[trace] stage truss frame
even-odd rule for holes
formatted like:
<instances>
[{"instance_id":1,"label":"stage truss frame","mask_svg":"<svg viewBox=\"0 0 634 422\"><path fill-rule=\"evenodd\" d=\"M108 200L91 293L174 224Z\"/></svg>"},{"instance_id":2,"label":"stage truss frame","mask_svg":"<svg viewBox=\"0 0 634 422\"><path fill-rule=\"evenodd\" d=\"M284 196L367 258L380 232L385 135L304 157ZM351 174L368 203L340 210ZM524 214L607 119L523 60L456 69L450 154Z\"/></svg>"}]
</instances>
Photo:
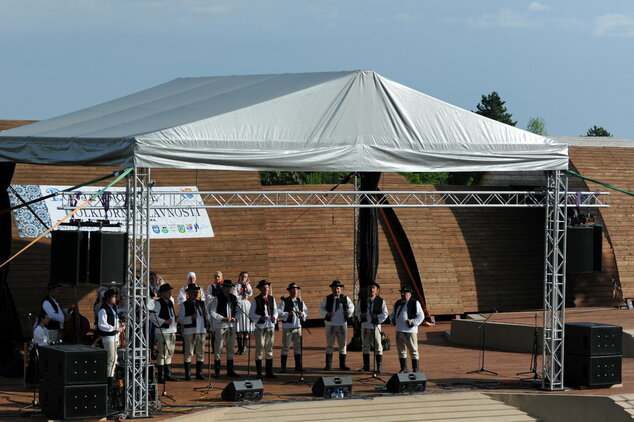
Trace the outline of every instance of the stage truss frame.
<instances>
[{"instance_id":1,"label":"stage truss frame","mask_svg":"<svg viewBox=\"0 0 634 422\"><path fill-rule=\"evenodd\" d=\"M148 417L149 407L148 367L150 361L148 339L148 317L150 246L149 231L150 213L151 209L182 208L216 209L221 208L325 208L398 207L545 207L544 301L542 387L546 390L563 390L564 340L566 272L566 235L568 206L590 208L608 207L601 198L608 192L567 192L567 177L559 170L547 172L547 188L542 191L393 191L362 192L350 191L303 191L201 192L202 202L183 192L151 192L152 184L149 168L137 168L128 178L125 204L114 204L109 208L124 207L128 213L128 232L132 234L129 244L129 267L126 291L127 326L126 331L126 412L128 417ZM370 204L361 204L362 199ZM355 217L355 235L357 230Z\"/></svg>"}]
</instances>

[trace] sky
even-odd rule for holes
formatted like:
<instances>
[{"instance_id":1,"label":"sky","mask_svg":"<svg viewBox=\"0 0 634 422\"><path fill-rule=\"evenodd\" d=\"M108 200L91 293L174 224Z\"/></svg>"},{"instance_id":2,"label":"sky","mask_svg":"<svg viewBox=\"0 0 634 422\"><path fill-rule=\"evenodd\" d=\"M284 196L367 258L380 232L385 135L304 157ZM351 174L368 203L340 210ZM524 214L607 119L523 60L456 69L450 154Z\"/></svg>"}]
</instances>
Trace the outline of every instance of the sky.
<instances>
[{"instance_id":1,"label":"sky","mask_svg":"<svg viewBox=\"0 0 634 422\"><path fill-rule=\"evenodd\" d=\"M520 129L525 127L532 116L544 119L549 136L580 136L594 125L604 127L615 136L634 140L634 0L618 0L602 2L583 0L539 1L501 0L182 0L0 0L0 119L46 119L111 100L180 77L352 70L373 70L390 79L457 106L474 111L482 96L497 90Z\"/></svg>"}]
</instances>

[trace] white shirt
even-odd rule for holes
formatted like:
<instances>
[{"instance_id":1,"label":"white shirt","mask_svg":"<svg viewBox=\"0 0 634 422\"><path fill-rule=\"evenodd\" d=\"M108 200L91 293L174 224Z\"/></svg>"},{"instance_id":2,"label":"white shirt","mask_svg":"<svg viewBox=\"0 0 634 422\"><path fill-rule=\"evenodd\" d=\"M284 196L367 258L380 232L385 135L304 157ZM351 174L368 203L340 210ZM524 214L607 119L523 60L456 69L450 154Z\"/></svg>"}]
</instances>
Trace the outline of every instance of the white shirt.
<instances>
[{"instance_id":1,"label":"white shirt","mask_svg":"<svg viewBox=\"0 0 634 422\"><path fill-rule=\"evenodd\" d=\"M118 342L120 333L116 331L119 326L119 319L116 311L111 307L114 314L114 325L110 325L107 320L107 314L105 309L100 309L98 313L97 321L97 325L100 331L109 332L115 331L117 333L113 335L103 336L102 335L101 339L103 343L107 343Z\"/></svg>"},{"instance_id":2,"label":"white shirt","mask_svg":"<svg viewBox=\"0 0 634 422\"><path fill-rule=\"evenodd\" d=\"M193 319L192 315L188 316L185 316L185 307L184 303L179 306L179 321L183 326L183 335L188 334L205 333L206 331L204 318L205 316L199 307L195 305L195 312L197 316L195 319L196 327L185 327L185 325L191 324Z\"/></svg>"},{"instance_id":3,"label":"white shirt","mask_svg":"<svg viewBox=\"0 0 634 422\"><path fill-rule=\"evenodd\" d=\"M301 324L300 320L296 315L291 315L290 312L284 312L285 306L285 302L281 300L278 310L278 314L279 318L283 321L282 327L286 329L293 328L300 328ZM293 310L298 313L299 311L298 303L301 302L303 307L302 312L303 310L304 315L301 320L302 321L306 321L308 314L308 309L305 303L299 297L293 300Z\"/></svg>"},{"instance_id":4,"label":"white shirt","mask_svg":"<svg viewBox=\"0 0 634 422\"><path fill-rule=\"evenodd\" d=\"M33 333L33 343L42 346L50 344L50 341L49 332L47 328L39 325L37 325Z\"/></svg>"},{"instance_id":5,"label":"white shirt","mask_svg":"<svg viewBox=\"0 0 634 422\"><path fill-rule=\"evenodd\" d=\"M333 300L333 314L329 322L327 319L324 324L327 326L342 326L347 325L346 319L351 318L354 314L355 308L350 298L346 296L347 305L348 311L348 315L344 315L343 310L343 304L340 303L338 307L336 305L338 298L336 295ZM326 308L327 296L321 301L318 312L324 319L328 312Z\"/></svg>"},{"instance_id":6,"label":"white shirt","mask_svg":"<svg viewBox=\"0 0 634 422\"><path fill-rule=\"evenodd\" d=\"M385 299L383 300L381 312L377 315L378 319L376 325L372 322L371 315L373 309L370 306L369 302L369 298L365 298L367 304L368 302L366 317L362 322L361 327L367 329L381 329L381 323L386 320L388 316L388 311ZM356 310L356 314L359 319L361 319L361 307L359 302ZM374 300L372 305L374 307Z\"/></svg>"},{"instance_id":7,"label":"white shirt","mask_svg":"<svg viewBox=\"0 0 634 422\"><path fill-rule=\"evenodd\" d=\"M257 315L257 306L255 300L253 302L250 307L249 316L251 320L255 322L256 327L261 329L266 328L273 328L277 320L278 314L278 310L276 306L275 299L273 296L269 295L268 297L268 301L273 303L272 304L273 315L269 315L269 310L267 306L264 306L264 315ZM264 322L259 321L261 317L265 318Z\"/></svg>"},{"instance_id":8,"label":"white shirt","mask_svg":"<svg viewBox=\"0 0 634 422\"><path fill-rule=\"evenodd\" d=\"M396 310L396 306L392 313L391 317L392 325L396 325L396 332L414 333L418 333L418 326L423 322L424 318L424 314L420 303L416 300L416 314L413 320L413 325L411 328L407 323L408 316L407 309L407 303L400 306L398 315L395 314ZM410 299L411 301L416 299Z\"/></svg>"},{"instance_id":9,"label":"white shirt","mask_svg":"<svg viewBox=\"0 0 634 422\"><path fill-rule=\"evenodd\" d=\"M154 323L156 327L155 331L156 335L176 333L177 329L176 316L173 310L173 306L169 311L169 319L171 319L171 323L169 327L165 328L161 328L161 326L166 320L159 317L159 314L161 310L161 304L160 300L155 300L155 306L154 311L150 312L149 319ZM169 300L173 302L173 297Z\"/></svg>"},{"instance_id":10,"label":"white shirt","mask_svg":"<svg viewBox=\"0 0 634 422\"><path fill-rule=\"evenodd\" d=\"M51 297L50 300L52 300L57 306L58 311L56 312L51 304L48 300L43 300L42 307L51 320L59 322L60 326L60 330L64 328L65 313L63 309L55 299Z\"/></svg>"},{"instance_id":11,"label":"white shirt","mask_svg":"<svg viewBox=\"0 0 634 422\"><path fill-rule=\"evenodd\" d=\"M232 328L236 327L236 321L232 322L224 321L225 317L218 313L218 305L219 303L218 296L213 296L210 301L208 309L209 317L213 322L213 328L215 329ZM232 308L228 299L226 305L226 310L227 318L237 318L238 315L233 315ZM237 304L236 306L236 314L239 314L241 311L237 309Z\"/></svg>"}]
</instances>

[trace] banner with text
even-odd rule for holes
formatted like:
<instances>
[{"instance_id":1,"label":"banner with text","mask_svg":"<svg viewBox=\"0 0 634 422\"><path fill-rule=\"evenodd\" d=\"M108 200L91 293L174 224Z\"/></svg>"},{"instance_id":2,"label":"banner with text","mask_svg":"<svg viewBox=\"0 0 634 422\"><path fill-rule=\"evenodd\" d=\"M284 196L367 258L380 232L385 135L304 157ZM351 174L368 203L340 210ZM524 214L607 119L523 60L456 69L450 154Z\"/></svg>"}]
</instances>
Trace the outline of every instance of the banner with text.
<instances>
[{"instance_id":1,"label":"banner with text","mask_svg":"<svg viewBox=\"0 0 634 422\"><path fill-rule=\"evenodd\" d=\"M151 190L154 194L150 201L150 208L159 203L158 194L162 191L180 191L192 208L158 208L150 210L150 239L200 238L214 237L214 232L206 209L196 209L195 206L204 204L194 185L186 187L155 187ZM58 195L13 211L14 216L20 237L31 238L37 237L49 227L72 211L60 209L63 200L67 205L70 197ZM108 220L109 224L119 224L119 227L103 227L103 231L125 231L126 225L125 217L126 211L120 204L125 204L125 187L111 188L73 215L72 219L84 222L92 222ZM69 188L65 186L37 185L12 185L8 191L12 207ZM99 191L102 187L82 187L81 190L75 191L71 202L78 206ZM99 228L82 226L82 230L98 230Z\"/></svg>"}]
</instances>

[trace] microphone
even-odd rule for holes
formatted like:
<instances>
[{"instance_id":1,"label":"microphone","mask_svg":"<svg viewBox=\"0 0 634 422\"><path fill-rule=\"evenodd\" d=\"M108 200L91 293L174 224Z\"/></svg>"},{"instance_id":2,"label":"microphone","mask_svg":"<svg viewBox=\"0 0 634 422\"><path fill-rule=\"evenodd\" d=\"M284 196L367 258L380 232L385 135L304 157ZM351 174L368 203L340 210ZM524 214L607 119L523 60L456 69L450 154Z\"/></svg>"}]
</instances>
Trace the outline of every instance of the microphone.
<instances>
[{"instance_id":1,"label":"microphone","mask_svg":"<svg viewBox=\"0 0 634 422\"><path fill-rule=\"evenodd\" d=\"M32 315L32 313L28 312L30 313L26 313L22 316L28 317L31 317Z\"/></svg>"}]
</instances>

